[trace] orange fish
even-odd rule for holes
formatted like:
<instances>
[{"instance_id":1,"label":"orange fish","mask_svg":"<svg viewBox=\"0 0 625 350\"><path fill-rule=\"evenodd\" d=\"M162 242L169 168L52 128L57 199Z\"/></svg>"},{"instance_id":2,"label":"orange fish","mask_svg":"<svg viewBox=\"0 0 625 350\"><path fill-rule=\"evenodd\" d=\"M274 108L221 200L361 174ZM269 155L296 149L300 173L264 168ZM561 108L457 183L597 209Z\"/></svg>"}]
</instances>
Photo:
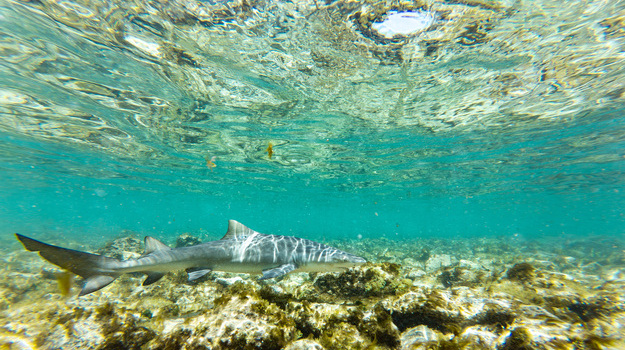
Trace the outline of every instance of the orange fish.
<instances>
[{"instance_id":1,"label":"orange fish","mask_svg":"<svg viewBox=\"0 0 625 350\"><path fill-rule=\"evenodd\" d=\"M269 142L266 151L268 154L269 159L273 158L272 157L273 151L273 146L271 142Z\"/></svg>"},{"instance_id":2,"label":"orange fish","mask_svg":"<svg viewBox=\"0 0 625 350\"><path fill-rule=\"evenodd\" d=\"M212 171L213 171L213 168L217 166L216 165L214 162L216 160L216 156L213 156L213 157L209 159L208 157L205 158L206 162L206 166Z\"/></svg>"}]
</instances>

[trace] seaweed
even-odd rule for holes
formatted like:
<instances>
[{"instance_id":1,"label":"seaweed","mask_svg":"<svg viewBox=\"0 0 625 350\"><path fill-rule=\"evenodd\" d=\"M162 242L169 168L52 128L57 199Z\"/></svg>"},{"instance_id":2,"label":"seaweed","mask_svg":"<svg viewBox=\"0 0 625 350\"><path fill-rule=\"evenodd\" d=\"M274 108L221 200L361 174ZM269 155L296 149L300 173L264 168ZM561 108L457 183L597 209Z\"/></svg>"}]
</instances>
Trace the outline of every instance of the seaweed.
<instances>
[{"instance_id":1,"label":"seaweed","mask_svg":"<svg viewBox=\"0 0 625 350\"><path fill-rule=\"evenodd\" d=\"M524 262L522 263L518 263L511 267L507 272L507 278L511 280L516 280L522 282L528 282L534 279L536 275L536 270L533 265L528 263Z\"/></svg>"},{"instance_id":2,"label":"seaweed","mask_svg":"<svg viewBox=\"0 0 625 350\"><path fill-rule=\"evenodd\" d=\"M521 327L517 327L511 331L510 335L506 338L505 342L499 348L499 350L535 350L531 343L531 335L529 331L525 328Z\"/></svg>"},{"instance_id":3,"label":"seaweed","mask_svg":"<svg viewBox=\"0 0 625 350\"><path fill-rule=\"evenodd\" d=\"M442 283L445 288L449 288L453 286L458 282L462 280L460 277L462 274L462 272L461 268L456 267L456 268L442 272L438 277L439 281Z\"/></svg>"},{"instance_id":4,"label":"seaweed","mask_svg":"<svg viewBox=\"0 0 625 350\"><path fill-rule=\"evenodd\" d=\"M512 313L502 309L497 309L491 308L484 312L475 316L473 320L478 324L483 325L495 326L498 330L502 330L507 328L513 323L516 318L516 316Z\"/></svg>"},{"instance_id":5,"label":"seaweed","mask_svg":"<svg viewBox=\"0 0 625 350\"><path fill-rule=\"evenodd\" d=\"M578 300L568 305L567 309L575 314L584 322L588 322L595 319L605 316L609 311L607 307L608 301L602 298L595 300Z\"/></svg>"},{"instance_id":6,"label":"seaweed","mask_svg":"<svg viewBox=\"0 0 625 350\"><path fill-rule=\"evenodd\" d=\"M391 315L393 322L401 332L407 329L420 325L424 325L431 329L437 330L444 333L448 333L459 334L467 323L467 320L459 314L455 315L445 311L437 310L444 307L444 301L438 292L432 292L427 296L426 300L420 303L416 302L405 306L399 309L392 310Z\"/></svg>"}]
</instances>

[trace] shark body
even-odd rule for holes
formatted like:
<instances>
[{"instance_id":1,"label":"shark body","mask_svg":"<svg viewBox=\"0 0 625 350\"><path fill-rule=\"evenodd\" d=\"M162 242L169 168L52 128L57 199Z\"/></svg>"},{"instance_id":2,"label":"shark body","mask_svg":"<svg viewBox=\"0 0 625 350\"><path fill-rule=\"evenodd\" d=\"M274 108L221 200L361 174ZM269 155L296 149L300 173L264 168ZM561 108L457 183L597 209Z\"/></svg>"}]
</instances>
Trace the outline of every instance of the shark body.
<instances>
[{"instance_id":1,"label":"shark body","mask_svg":"<svg viewBox=\"0 0 625 350\"><path fill-rule=\"evenodd\" d=\"M262 234L252 230L237 221L229 220L228 231L222 239L187 247L171 248L151 236L145 237L145 254L136 259L122 260L60 247L47 244L19 234L15 234L27 250L39 252L40 256L52 263L84 278L85 282L79 296L94 292L106 286L123 273L139 272L148 275L142 285L148 285L158 281L168 271L186 269L190 281L196 280L213 270L239 273L262 274L261 280L279 277L294 271L316 272L337 271L365 263L365 259L321 243L294 237Z\"/></svg>"}]
</instances>

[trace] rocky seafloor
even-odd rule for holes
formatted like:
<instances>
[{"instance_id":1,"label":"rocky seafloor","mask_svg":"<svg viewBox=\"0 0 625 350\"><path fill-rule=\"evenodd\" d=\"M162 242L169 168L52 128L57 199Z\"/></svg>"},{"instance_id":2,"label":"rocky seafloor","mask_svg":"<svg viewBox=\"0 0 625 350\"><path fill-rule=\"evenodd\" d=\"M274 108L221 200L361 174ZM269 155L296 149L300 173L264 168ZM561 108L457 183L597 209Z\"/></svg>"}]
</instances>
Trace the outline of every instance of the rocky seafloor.
<instances>
[{"instance_id":1,"label":"rocky seafloor","mask_svg":"<svg viewBox=\"0 0 625 350\"><path fill-rule=\"evenodd\" d=\"M184 271L169 274L156 284L143 288L141 275L124 275L105 289L83 297L76 297L81 281L76 280L69 296L63 296L57 278L59 270L36 255L25 251L17 243L7 248L1 256L3 272L0 276L0 349L407 349L625 349L625 247L622 237L596 237L584 239L560 237L534 241L502 236L501 238L427 239L401 242L383 239L328 243L367 258L371 263L339 273L293 273L277 281L258 281L255 276L214 272L194 284L187 283ZM136 257L144 248L136 235L117 239L94 252L124 258ZM194 237L187 235L178 239L177 245L195 244Z\"/></svg>"}]
</instances>

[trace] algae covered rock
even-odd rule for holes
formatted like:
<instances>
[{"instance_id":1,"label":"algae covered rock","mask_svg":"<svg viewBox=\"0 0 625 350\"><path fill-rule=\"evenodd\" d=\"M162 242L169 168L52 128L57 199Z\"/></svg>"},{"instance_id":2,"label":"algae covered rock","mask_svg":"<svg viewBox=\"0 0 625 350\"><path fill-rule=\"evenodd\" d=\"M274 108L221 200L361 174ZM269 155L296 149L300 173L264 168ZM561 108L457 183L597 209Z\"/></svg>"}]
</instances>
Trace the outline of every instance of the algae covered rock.
<instances>
[{"instance_id":1,"label":"algae covered rock","mask_svg":"<svg viewBox=\"0 0 625 350\"><path fill-rule=\"evenodd\" d=\"M185 233L177 237L175 245L176 248L196 245L202 243L201 239L197 237L187 234L189 233Z\"/></svg>"},{"instance_id":2,"label":"algae covered rock","mask_svg":"<svg viewBox=\"0 0 625 350\"><path fill-rule=\"evenodd\" d=\"M447 299L435 291L427 294L408 293L404 295L395 302L391 312L392 320L401 332L420 325L424 325L431 329L439 331L443 333L451 333L456 334L460 332L467 320L459 313L454 310L453 306L449 305Z\"/></svg>"},{"instance_id":3,"label":"algae covered rock","mask_svg":"<svg viewBox=\"0 0 625 350\"><path fill-rule=\"evenodd\" d=\"M239 284L230 288L229 292L215 300L215 308L212 312L185 318L171 319L166 321L165 328L157 339L150 343L150 349L251 349L276 350L281 349L297 338L297 330L293 321L278 307L261 298L255 288Z\"/></svg>"},{"instance_id":4,"label":"algae covered rock","mask_svg":"<svg viewBox=\"0 0 625 350\"><path fill-rule=\"evenodd\" d=\"M532 350L536 348L531 344L531 333L525 328L518 327L512 330L500 350Z\"/></svg>"},{"instance_id":5,"label":"algae covered rock","mask_svg":"<svg viewBox=\"0 0 625 350\"><path fill-rule=\"evenodd\" d=\"M522 282L528 282L536 277L536 268L529 263L525 262L522 263L518 263L511 267L507 272L507 279L514 280Z\"/></svg>"},{"instance_id":6,"label":"algae covered rock","mask_svg":"<svg viewBox=\"0 0 625 350\"><path fill-rule=\"evenodd\" d=\"M444 254L440 254L442 255L435 255L429 256L428 260L425 263L425 270L427 271L431 271L439 269L443 267L447 267L452 265L453 261L452 257L450 255Z\"/></svg>"},{"instance_id":7,"label":"algae covered rock","mask_svg":"<svg viewBox=\"0 0 625 350\"><path fill-rule=\"evenodd\" d=\"M324 274L317 277L314 282L314 286L321 292L336 296L345 297L377 297L387 295L394 295L408 290L411 283L407 280L399 278L400 266L396 264L386 263L376 265L366 265L360 268L351 269L338 275L334 274Z\"/></svg>"},{"instance_id":8,"label":"algae covered rock","mask_svg":"<svg viewBox=\"0 0 625 350\"><path fill-rule=\"evenodd\" d=\"M408 329L402 333L400 340L400 349L427 349L428 345L434 344L438 341L439 337L437 333L426 326L422 325Z\"/></svg>"},{"instance_id":9,"label":"algae covered rock","mask_svg":"<svg viewBox=\"0 0 625 350\"><path fill-rule=\"evenodd\" d=\"M124 260L130 258L135 258L143 253L144 249L143 241L137 238L133 234L116 239L108 243L103 247L97 250L96 253L105 256Z\"/></svg>"},{"instance_id":10,"label":"algae covered rock","mask_svg":"<svg viewBox=\"0 0 625 350\"><path fill-rule=\"evenodd\" d=\"M318 343L312 340L306 339L300 339L288 345L284 350L324 350L324 348Z\"/></svg>"},{"instance_id":11,"label":"algae covered rock","mask_svg":"<svg viewBox=\"0 0 625 350\"><path fill-rule=\"evenodd\" d=\"M407 258L415 249L407 248L400 261L406 261L406 267L388 263L368 264L339 273L292 273L279 280L259 281L256 277L242 274L214 273L207 279L189 285L184 271L169 273L158 283L141 287L142 276L125 275L107 289L79 298L60 296L53 272L40 273L43 263L31 262L26 273L21 263L6 264L7 272L0 281L0 294L7 300L0 310L0 321L4 322L0 336L0 348L26 347L48 349L287 349L380 349L470 349L623 349L623 326L625 318L625 303L622 297L623 283L619 266L605 267L617 271L607 282L584 274L584 265L566 263L564 272L534 250L524 258L518 251L506 257L489 256L474 258L466 255L472 249L447 249L456 245L439 240L434 251L450 251L449 265L426 270L425 262ZM117 245L127 249L129 241L121 240ZM364 249L376 250L376 246L363 244ZM428 260L443 255L433 252Z\"/></svg>"},{"instance_id":12,"label":"algae covered rock","mask_svg":"<svg viewBox=\"0 0 625 350\"><path fill-rule=\"evenodd\" d=\"M475 286L480 284L483 282L484 274L482 271L478 271L470 269L459 267L455 267L447 269L441 273L438 277L439 280L444 287L447 288L458 286Z\"/></svg>"}]
</instances>

